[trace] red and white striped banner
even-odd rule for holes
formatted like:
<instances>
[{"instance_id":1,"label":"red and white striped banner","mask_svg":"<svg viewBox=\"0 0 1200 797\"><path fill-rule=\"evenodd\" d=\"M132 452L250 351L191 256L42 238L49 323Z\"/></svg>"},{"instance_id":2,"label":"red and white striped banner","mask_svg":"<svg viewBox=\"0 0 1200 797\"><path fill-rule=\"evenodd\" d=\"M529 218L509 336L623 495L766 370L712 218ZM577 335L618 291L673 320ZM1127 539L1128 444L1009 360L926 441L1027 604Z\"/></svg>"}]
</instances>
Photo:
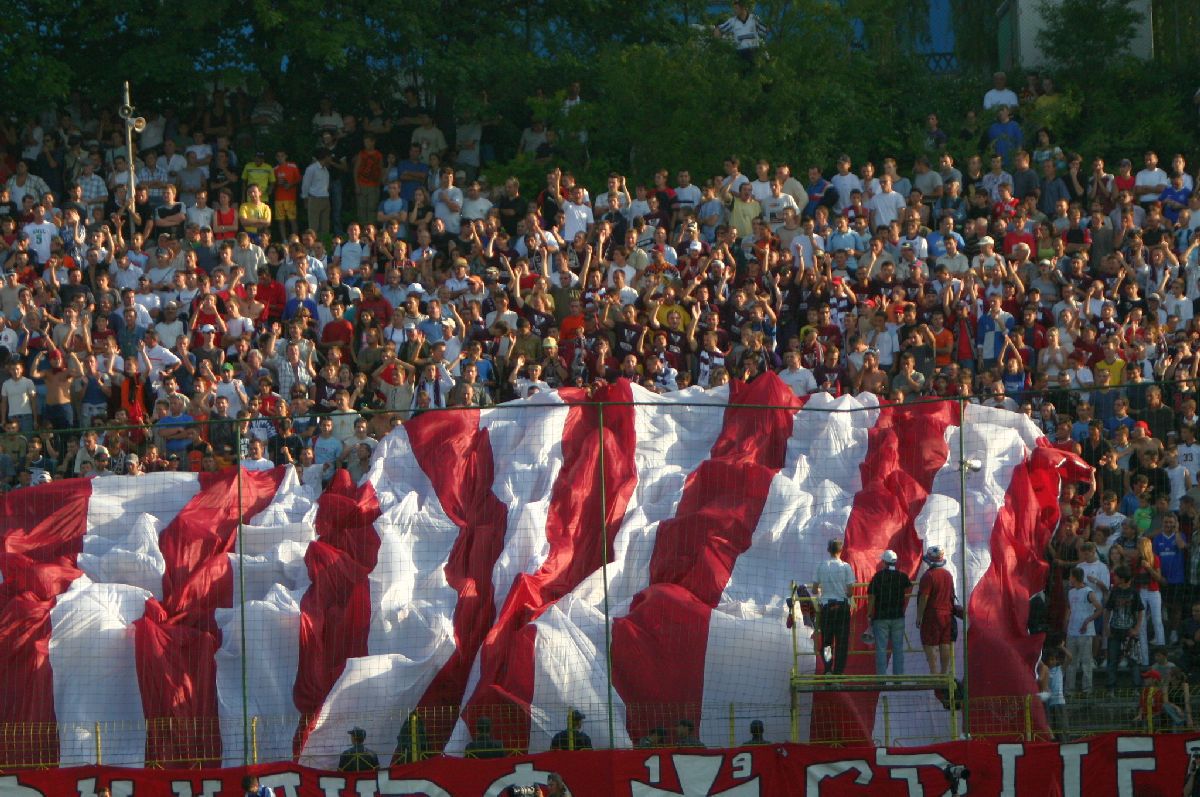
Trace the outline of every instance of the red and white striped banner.
<instances>
[{"instance_id":1,"label":"red and white striped banner","mask_svg":"<svg viewBox=\"0 0 1200 797\"><path fill-rule=\"evenodd\" d=\"M288 468L261 473L165 474L57 482L5 495L0 576L0 723L44 723L42 732L0 738L4 762L79 765L96 761L96 722L124 729L99 741L105 760L124 763L242 762L246 716L254 716L258 758L331 767L352 725L390 746L411 710L421 709L433 749L459 755L477 718L492 715L497 736L511 749L545 751L571 708L595 707L583 727L598 747L629 747L656 726L690 718L707 744L727 744L729 706L746 716L761 708L768 738L787 739L792 639L782 620L790 581L811 582L829 537L845 535L846 557L860 581L869 580L884 549L897 551L901 569L916 577L925 546L943 546L970 614L969 677L972 698L1029 694L1039 641L1024 632L1028 600L1046 581L1040 553L1057 519L1058 483L1082 476L1082 463L1046 446L1034 426L1019 414L951 402L880 407L872 396L798 399L770 373L747 385L658 396L621 381L591 394L569 389L492 409L425 413L381 441L364 483L354 486L343 471L320 495ZM949 716L931 693L895 696L905 726L886 740L877 696L821 693L805 709L804 738L919 745L945 736ZM1023 732L1022 718L982 716L989 732ZM983 464L967 476L966 530L960 528L961 459ZM851 672L872 672L873 656L851 655ZM801 630L802 665L811 668L813 639ZM923 656L910 653L907 671L925 672Z\"/></svg>"}]
</instances>

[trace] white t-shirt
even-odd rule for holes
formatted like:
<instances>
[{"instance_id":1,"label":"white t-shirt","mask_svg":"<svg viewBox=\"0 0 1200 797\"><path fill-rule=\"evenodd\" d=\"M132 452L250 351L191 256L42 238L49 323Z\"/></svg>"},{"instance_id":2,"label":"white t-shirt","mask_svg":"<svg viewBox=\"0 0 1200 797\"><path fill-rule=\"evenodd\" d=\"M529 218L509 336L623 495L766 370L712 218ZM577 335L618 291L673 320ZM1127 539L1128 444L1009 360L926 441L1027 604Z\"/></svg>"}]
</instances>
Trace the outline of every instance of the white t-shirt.
<instances>
[{"instance_id":1,"label":"white t-shirt","mask_svg":"<svg viewBox=\"0 0 1200 797\"><path fill-rule=\"evenodd\" d=\"M756 180L751 183L753 197L760 202L762 202L771 196L771 180Z\"/></svg>"},{"instance_id":2,"label":"white t-shirt","mask_svg":"<svg viewBox=\"0 0 1200 797\"><path fill-rule=\"evenodd\" d=\"M793 392L797 396L806 396L817 391L818 386L814 376L808 368L799 367L794 371L786 369L778 373L780 378Z\"/></svg>"},{"instance_id":3,"label":"white t-shirt","mask_svg":"<svg viewBox=\"0 0 1200 797\"><path fill-rule=\"evenodd\" d=\"M0 393L7 401L7 411L9 417L27 415L32 415L32 405L30 399L35 393L35 386L32 380L22 375L21 380L6 379L0 387Z\"/></svg>"},{"instance_id":4,"label":"white t-shirt","mask_svg":"<svg viewBox=\"0 0 1200 797\"><path fill-rule=\"evenodd\" d=\"M52 222L44 221L42 222L32 222L25 225L21 230L29 236L29 249L37 254L39 264L45 264L49 259L51 252L51 241L58 236L58 229Z\"/></svg>"},{"instance_id":5,"label":"white t-shirt","mask_svg":"<svg viewBox=\"0 0 1200 797\"><path fill-rule=\"evenodd\" d=\"M1092 588L1086 586L1068 589L1069 618L1067 629L1067 636L1090 637L1095 635L1094 623L1090 622L1084 623L1096 610L1090 599L1094 592ZM1099 602L1099 595L1095 597Z\"/></svg>"},{"instance_id":6,"label":"white t-shirt","mask_svg":"<svg viewBox=\"0 0 1200 797\"><path fill-rule=\"evenodd\" d=\"M1143 169L1138 172L1135 179L1135 187L1154 186L1169 186L1170 182L1169 178L1164 170L1156 167L1155 169ZM1160 194L1156 192L1141 195L1137 197L1138 201L1142 203L1150 203L1159 199Z\"/></svg>"},{"instance_id":7,"label":"white t-shirt","mask_svg":"<svg viewBox=\"0 0 1200 797\"><path fill-rule=\"evenodd\" d=\"M854 582L854 575L852 567L847 563L838 559L831 558L823 562L818 566L814 582L820 586L820 605L835 601L847 601Z\"/></svg>"},{"instance_id":8,"label":"white t-shirt","mask_svg":"<svg viewBox=\"0 0 1200 797\"><path fill-rule=\"evenodd\" d=\"M200 208L193 206L186 209L186 216L188 224L194 224L198 227L213 227L215 213L214 209L210 207Z\"/></svg>"},{"instance_id":9,"label":"white t-shirt","mask_svg":"<svg viewBox=\"0 0 1200 797\"><path fill-rule=\"evenodd\" d=\"M838 193L838 198L834 209L836 213L840 213L850 204L851 192L856 189L863 190L862 182L858 175L851 173L844 174L838 173L831 178L831 182Z\"/></svg>"},{"instance_id":10,"label":"white t-shirt","mask_svg":"<svg viewBox=\"0 0 1200 797\"><path fill-rule=\"evenodd\" d=\"M702 200L702 194L700 189L694 185L688 185L687 187L675 187L677 203L681 209L685 209L698 207Z\"/></svg>"},{"instance_id":11,"label":"white t-shirt","mask_svg":"<svg viewBox=\"0 0 1200 797\"><path fill-rule=\"evenodd\" d=\"M1189 472L1196 473L1198 468L1200 468L1200 444L1181 444L1177 446L1178 460L1178 464L1188 469Z\"/></svg>"},{"instance_id":12,"label":"white t-shirt","mask_svg":"<svg viewBox=\"0 0 1200 797\"><path fill-rule=\"evenodd\" d=\"M461 229L461 208L463 200L463 195L461 189L454 187L438 189L433 196L435 216L444 221L447 232L457 235ZM446 203L452 202L460 206L460 211L452 211Z\"/></svg>"},{"instance_id":13,"label":"white t-shirt","mask_svg":"<svg viewBox=\"0 0 1200 797\"><path fill-rule=\"evenodd\" d=\"M564 222L562 236L566 241L572 241L575 235L580 232L587 232L589 226L595 222L592 210L586 203L577 204L566 200L562 205L564 216Z\"/></svg>"},{"instance_id":14,"label":"white t-shirt","mask_svg":"<svg viewBox=\"0 0 1200 797\"><path fill-rule=\"evenodd\" d=\"M998 89L993 88L986 92L984 97L983 104L984 109L987 110L1000 106L1007 106L1011 108L1016 108L1019 104L1019 100L1016 94L1010 88Z\"/></svg>"},{"instance_id":15,"label":"white t-shirt","mask_svg":"<svg viewBox=\"0 0 1200 797\"><path fill-rule=\"evenodd\" d=\"M186 148L185 153L195 153L198 162L213 156L213 152L212 147L208 144L193 144ZM210 175L209 168L207 164L199 167L207 179Z\"/></svg>"},{"instance_id":16,"label":"white t-shirt","mask_svg":"<svg viewBox=\"0 0 1200 797\"><path fill-rule=\"evenodd\" d=\"M265 458L259 459L248 459L242 460L242 467L248 471L264 471L269 470L275 467L274 463L270 460Z\"/></svg>"},{"instance_id":17,"label":"white t-shirt","mask_svg":"<svg viewBox=\"0 0 1200 797\"><path fill-rule=\"evenodd\" d=\"M489 200L482 196L475 199L466 198L463 202L461 208L461 217L466 220L481 220L485 218L493 205Z\"/></svg>"},{"instance_id":18,"label":"white t-shirt","mask_svg":"<svg viewBox=\"0 0 1200 797\"><path fill-rule=\"evenodd\" d=\"M236 417L236 414L245 408L240 396L245 393L245 389L241 381L235 378L227 382L222 378L217 381L214 387L214 391L217 397L225 396L229 403L229 413L230 417Z\"/></svg>"},{"instance_id":19,"label":"white t-shirt","mask_svg":"<svg viewBox=\"0 0 1200 797\"><path fill-rule=\"evenodd\" d=\"M895 190L887 192L881 192L872 198L867 204L868 209L873 213L870 222L872 229L882 226L886 226L898 219L900 214L906 207L906 200Z\"/></svg>"}]
</instances>

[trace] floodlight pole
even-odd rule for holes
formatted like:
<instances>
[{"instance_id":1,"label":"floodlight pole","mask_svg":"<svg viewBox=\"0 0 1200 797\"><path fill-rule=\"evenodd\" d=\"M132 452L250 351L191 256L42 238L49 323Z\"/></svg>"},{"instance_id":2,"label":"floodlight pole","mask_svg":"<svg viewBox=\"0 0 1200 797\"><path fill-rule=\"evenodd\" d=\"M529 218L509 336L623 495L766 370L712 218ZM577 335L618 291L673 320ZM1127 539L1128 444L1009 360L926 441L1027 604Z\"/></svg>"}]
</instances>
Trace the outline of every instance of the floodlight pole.
<instances>
[{"instance_id":1,"label":"floodlight pole","mask_svg":"<svg viewBox=\"0 0 1200 797\"><path fill-rule=\"evenodd\" d=\"M123 85L123 93L122 104L117 112L123 120L125 125L128 174L127 204L128 202L129 239L127 246L131 244L136 231L136 224L134 217L136 186L136 174L133 144L133 137L134 129L140 120L143 127L145 122L134 116L134 107L131 101L130 84L126 80Z\"/></svg>"}]
</instances>

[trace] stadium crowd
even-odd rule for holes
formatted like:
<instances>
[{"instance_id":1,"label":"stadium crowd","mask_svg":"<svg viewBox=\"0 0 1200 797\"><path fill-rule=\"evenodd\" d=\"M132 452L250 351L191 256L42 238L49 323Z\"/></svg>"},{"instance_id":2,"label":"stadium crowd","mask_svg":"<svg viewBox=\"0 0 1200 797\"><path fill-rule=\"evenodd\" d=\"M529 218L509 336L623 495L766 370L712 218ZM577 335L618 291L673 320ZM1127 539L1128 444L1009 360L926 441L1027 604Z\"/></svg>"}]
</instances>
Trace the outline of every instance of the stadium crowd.
<instances>
[{"instance_id":1,"label":"stadium crowd","mask_svg":"<svg viewBox=\"0 0 1200 797\"><path fill-rule=\"evenodd\" d=\"M1148 664L1147 636L1196 649L1200 612L1188 608L1200 581L1200 537L1192 489L1200 457L1196 381L1200 368L1200 196L1182 155L1146 152L1110 165L1020 121L1055 88L1034 78L1017 94L1001 74L959 131L947 131L929 114L920 151L857 164L844 155L831 167L728 159L701 174L660 168L645 181L613 172L603 185L582 185L562 163L553 124L531 121L517 151L546 166L541 185L484 177L485 128L476 118L458 121L450 143L414 89L394 109L375 101L359 115L342 114L328 97L313 111L309 151L232 147L281 121L285 111L269 90L250 102L230 103L219 89L191 113L153 112L129 153L122 124L80 99L0 126L0 359L8 375L0 386L0 482L6 488L65 477L295 463L324 479L340 466L361 477L378 437L416 414L445 407L485 406L553 388L626 378L656 392L714 387L774 370L797 394L873 392L889 402L954 397L1022 413L1097 468L1095 482L1063 495L1065 519L1052 545L1051 623L1065 622L1073 567L1098 562L1083 582L1110 596L1104 565L1127 568L1149 619L1138 656ZM718 33L752 47L760 32L751 18ZM566 92L566 108L584 101L576 82Z\"/></svg>"}]
</instances>

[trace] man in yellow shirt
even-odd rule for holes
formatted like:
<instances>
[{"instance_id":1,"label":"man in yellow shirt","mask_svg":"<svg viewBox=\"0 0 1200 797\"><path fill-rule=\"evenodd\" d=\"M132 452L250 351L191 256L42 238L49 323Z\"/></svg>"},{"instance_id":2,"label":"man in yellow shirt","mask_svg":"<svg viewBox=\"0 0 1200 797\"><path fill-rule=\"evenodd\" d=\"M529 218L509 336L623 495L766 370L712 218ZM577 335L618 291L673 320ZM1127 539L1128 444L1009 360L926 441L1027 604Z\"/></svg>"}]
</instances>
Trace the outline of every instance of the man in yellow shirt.
<instances>
[{"instance_id":1,"label":"man in yellow shirt","mask_svg":"<svg viewBox=\"0 0 1200 797\"><path fill-rule=\"evenodd\" d=\"M238 211L241 227L250 237L255 244L259 243L261 232L269 230L272 219L270 206L262 201L262 189L257 185L251 185L247 192L247 201L241 204Z\"/></svg>"},{"instance_id":2,"label":"man in yellow shirt","mask_svg":"<svg viewBox=\"0 0 1200 797\"><path fill-rule=\"evenodd\" d=\"M273 166L266 162L264 151L257 151L253 160L245 164L241 177L248 198L251 186L257 186L260 190L260 196L270 196L275 177Z\"/></svg>"},{"instance_id":3,"label":"man in yellow shirt","mask_svg":"<svg viewBox=\"0 0 1200 797\"><path fill-rule=\"evenodd\" d=\"M1109 343L1105 348L1103 358L1093 366L1093 371L1098 373L1102 371L1109 373L1109 387L1116 387L1123 384L1126 362L1121 358L1115 345Z\"/></svg>"}]
</instances>

